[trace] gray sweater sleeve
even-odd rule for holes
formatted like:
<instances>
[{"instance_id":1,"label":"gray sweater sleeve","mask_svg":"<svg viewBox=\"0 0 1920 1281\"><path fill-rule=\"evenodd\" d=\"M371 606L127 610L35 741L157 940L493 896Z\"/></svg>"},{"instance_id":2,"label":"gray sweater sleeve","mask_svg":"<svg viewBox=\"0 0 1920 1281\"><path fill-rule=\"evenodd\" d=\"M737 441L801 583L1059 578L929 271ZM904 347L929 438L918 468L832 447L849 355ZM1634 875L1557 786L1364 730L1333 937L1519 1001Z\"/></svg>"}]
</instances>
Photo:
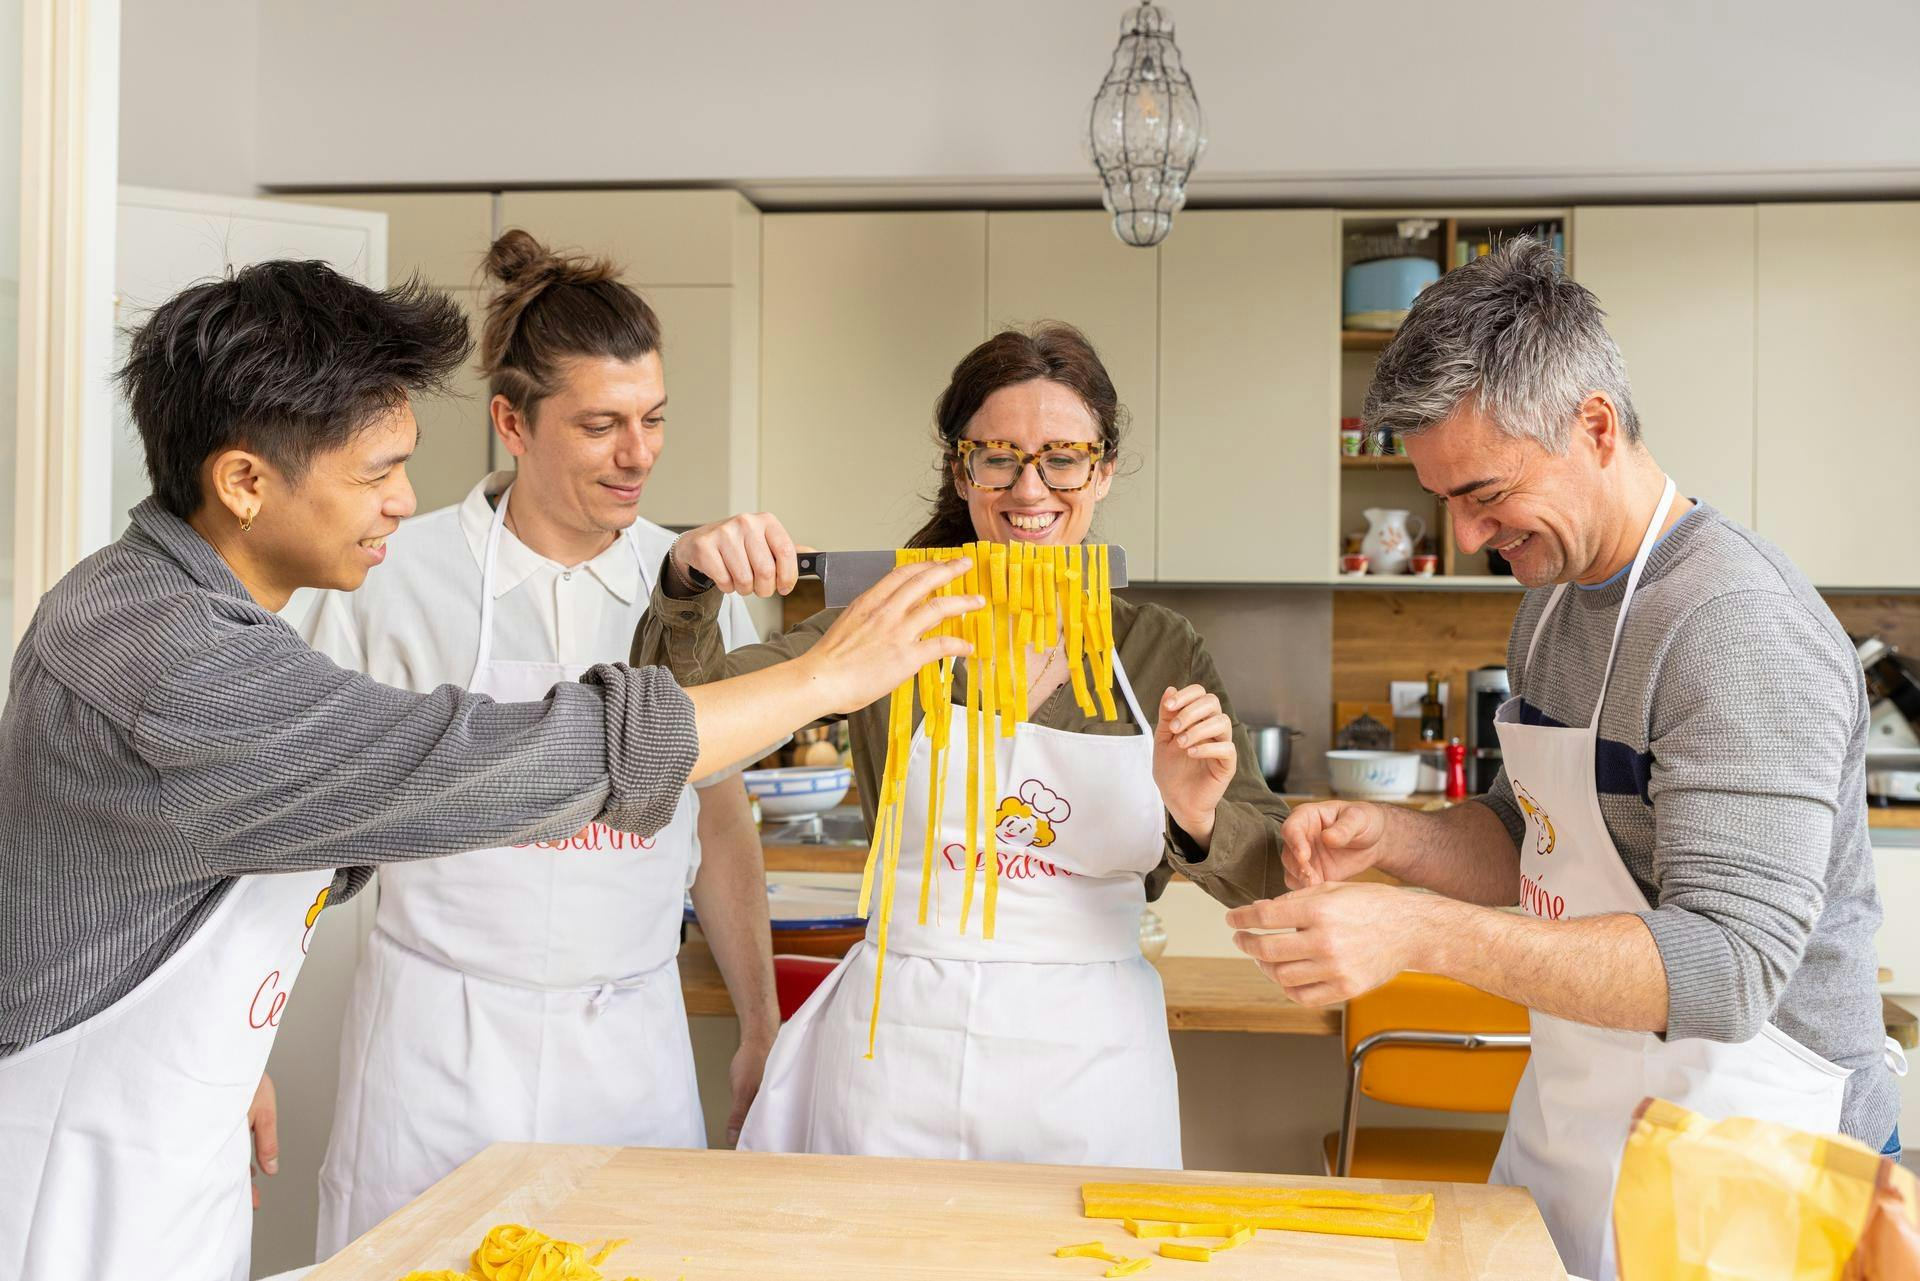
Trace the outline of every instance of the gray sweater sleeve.
<instances>
[{"instance_id":1,"label":"gray sweater sleeve","mask_svg":"<svg viewBox=\"0 0 1920 1281\"><path fill-rule=\"evenodd\" d=\"M399 691L338 667L281 626L227 628L216 644L199 647L161 673L141 701L130 734L133 749L157 774L164 813L216 873L236 874L389 862L568 835L597 819L648 836L668 822L699 750L691 702L663 669L602 665L536 703L501 703L447 685L424 695Z\"/></svg>"},{"instance_id":2,"label":"gray sweater sleeve","mask_svg":"<svg viewBox=\"0 0 1920 1281\"><path fill-rule=\"evenodd\" d=\"M1760 1033L1797 968L1822 909L1844 760L1862 696L1858 671L1846 669L1819 623L1793 599L1755 590L1722 595L1692 612L1675 632L1660 665L1650 728L1657 904L1643 915L1666 965L1669 999L1668 1039L1690 1036L1738 1043ZM1782 679L1781 655L1793 655L1792 679Z\"/></svg>"}]
</instances>

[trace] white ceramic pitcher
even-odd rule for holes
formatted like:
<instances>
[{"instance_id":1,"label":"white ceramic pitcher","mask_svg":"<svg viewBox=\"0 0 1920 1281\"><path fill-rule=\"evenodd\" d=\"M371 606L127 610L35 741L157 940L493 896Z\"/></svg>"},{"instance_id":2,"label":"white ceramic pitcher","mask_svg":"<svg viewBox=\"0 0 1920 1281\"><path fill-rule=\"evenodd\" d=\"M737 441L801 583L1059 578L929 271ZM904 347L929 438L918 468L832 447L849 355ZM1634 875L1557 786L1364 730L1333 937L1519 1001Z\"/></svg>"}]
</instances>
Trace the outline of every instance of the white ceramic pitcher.
<instances>
[{"instance_id":1,"label":"white ceramic pitcher","mask_svg":"<svg viewBox=\"0 0 1920 1281\"><path fill-rule=\"evenodd\" d=\"M1377 575L1397 575L1406 573L1416 542L1425 532L1425 521L1405 510L1370 508L1363 513L1369 522L1369 528L1362 542L1362 551L1368 559L1370 572Z\"/></svg>"}]
</instances>

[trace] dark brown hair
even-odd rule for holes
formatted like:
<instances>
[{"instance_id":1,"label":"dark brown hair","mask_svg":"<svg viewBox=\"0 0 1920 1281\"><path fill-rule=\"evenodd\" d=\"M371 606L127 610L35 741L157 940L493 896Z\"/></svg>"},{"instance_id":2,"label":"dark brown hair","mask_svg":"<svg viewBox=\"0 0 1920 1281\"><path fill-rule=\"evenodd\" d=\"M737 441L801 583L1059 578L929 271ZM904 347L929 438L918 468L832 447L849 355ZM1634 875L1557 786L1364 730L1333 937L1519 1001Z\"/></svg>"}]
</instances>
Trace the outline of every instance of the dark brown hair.
<instances>
[{"instance_id":1,"label":"dark brown hair","mask_svg":"<svg viewBox=\"0 0 1920 1281\"><path fill-rule=\"evenodd\" d=\"M1107 371L1091 343L1079 329L1063 322L1045 321L1026 329L1004 329L962 357L935 406L935 431L941 447L940 484L928 522L907 542L910 547L958 546L977 538L965 499L959 491L953 474L958 442L986 399L1000 389L1041 378L1057 383L1076 393L1098 425L1105 467L1120 460L1125 413Z\"/></svg>"},{"instance_id":2,"label":"dark brown hair","mask_svg":"<svg viewBox=\"0 0 1920 1281\"><path fill-rule=\"evenodd\" d=\"M480 367L488 377L491 394L502 395L531 420L540 401L558 390L559 364L568 357L584 356L633 361L662 348L659 318L645 300L619 280L619 269L607 258L555 254L525 229L506 230L491 246L482 269L498 286L488 305L480 346Z\"/></svg>"}]
</instances>

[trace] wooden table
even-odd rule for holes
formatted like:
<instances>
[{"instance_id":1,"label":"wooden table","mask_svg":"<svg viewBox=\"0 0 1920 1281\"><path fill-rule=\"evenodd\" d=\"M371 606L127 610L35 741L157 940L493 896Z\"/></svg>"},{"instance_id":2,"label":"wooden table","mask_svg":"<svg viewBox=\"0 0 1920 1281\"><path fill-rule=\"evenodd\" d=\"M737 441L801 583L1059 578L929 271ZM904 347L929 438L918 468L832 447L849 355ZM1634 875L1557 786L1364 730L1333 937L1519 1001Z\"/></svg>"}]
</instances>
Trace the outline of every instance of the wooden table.
<instances>
[{"instance_id":1,"label":"wooden table","mask_svg":"<svg viewBox=\"0 0 1920 1281\"><path fill-rule=\"evenodd\" d=\"M1291 1001L1249 961L1231 958L1193 957L1163 957L1157 964L1165 991L1170 1030L1263 1032L1311 1035L1339 1035L1341 1026L1341 1007L1308 1008ZM679 954L680 974L689 1015L732 1016L735 1012L714 958L704 941L689 940Z\"/></svg>"},{"instance_id":2,"label":"wooden table","mask_svg":"<svg viewBox=\"0 0 1920 1281\"><path fill-rule=\"evenodd\" d=\"M1078 1187L1088 1180L1340 1186L1363 1191L1433 1191L1437 1218L1427 1242L1414 1243L1271 1231L1203 1266L1157 1258L1146 1276L1162 1279L1193 1272L1196 1281L1291 1278L1319 1281L1464 1281L1470 1277L1555 1281L1566 1276L1535 1205L1522 1189L1455 1184L1426 1185L1274 1175L1142 1171L867 1158L496 1143L313 1272L307 1281L393 1281L412 1269L464 1268L475 1245L495 1223L518 1222L575 1242L630 1238L601 1268L608 1278L872 1281L931 1278L1072 1281L1101 1276L1108 1264L1085 1258L1054 1258L1056 1247L1096 1239L1130 1258L1154 1252L1112 1222L1083 1219Z\"/></svg>"}]
</instances>

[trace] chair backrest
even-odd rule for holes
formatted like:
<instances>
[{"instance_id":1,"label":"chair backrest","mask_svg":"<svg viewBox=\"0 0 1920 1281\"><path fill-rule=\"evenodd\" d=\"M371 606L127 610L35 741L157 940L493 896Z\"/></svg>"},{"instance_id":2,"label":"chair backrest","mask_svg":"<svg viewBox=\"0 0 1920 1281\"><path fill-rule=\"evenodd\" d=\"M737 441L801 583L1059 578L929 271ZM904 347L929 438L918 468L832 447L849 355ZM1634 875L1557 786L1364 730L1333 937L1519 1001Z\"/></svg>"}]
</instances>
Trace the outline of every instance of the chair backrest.
<instances>
[{"instance_id":1,"label":"chair backrest","mask_svg":"<svg viewBox=\"0 0 1920 1281\"><path fill-rule=\"evenodd\" d=\"M836 967L839 962L829 958L794 955L776 955L773 959L776 994L781 1022L789 1020Z\"/></svg>"},{"instance_id":2,"label":"chair backrest","mask_svg":"<svg viewBox=\"0 0 1920 1281\"><path fill-rule=\"evenodd\" d=\"M1364 1096L1397 1105L1466 1112L1506 1112L1530 1052L1525 1048L1480 1048L1471 1050L1381 1043L1370 1050L1360 1068L1359 1087ZM1344 1042L1349 1061L1359 1044L1382 1032L1474 1033L1526 1033L1530 1027L1526 1008L1450 979L1410 971L1347 1003L1344 1018Z\"/></svg>"}]
</instances>

